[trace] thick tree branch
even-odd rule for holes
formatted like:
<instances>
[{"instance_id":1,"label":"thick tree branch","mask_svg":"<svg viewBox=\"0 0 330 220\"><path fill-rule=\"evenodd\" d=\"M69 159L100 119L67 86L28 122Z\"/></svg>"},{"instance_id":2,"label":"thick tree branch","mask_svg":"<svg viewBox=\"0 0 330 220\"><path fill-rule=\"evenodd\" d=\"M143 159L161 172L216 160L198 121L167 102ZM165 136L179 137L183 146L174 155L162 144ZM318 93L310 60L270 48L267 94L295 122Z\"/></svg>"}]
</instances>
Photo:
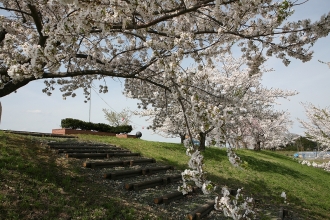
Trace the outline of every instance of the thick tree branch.
<instances>
[{"instance_id":1,"label":"thick tree branch","mask_svg":"<svg viewBox=\"0 0 330 220\"><path fill-rule=\"evenodd\" d=\"M44 47L48 36L44 36L42 32L43 27L42 22L41 14L39 13L37 9L34 5L28 4L28 6L31 12L31 15L35 23L37 30L37 31L39 35L39 40L38 45L41 45L39 46Z\"/></svg>"},{"instance_id":2,"label":"thick tree branch","mask_svg":"<svg viewBox=\"0 0 330 220\"><path fill-rule=\"evenodd\" d=\"M165 86L152 81L151 79L148 79L140 77L135 73L133 74L120 74L112 71L92 70L84 70L80 71L65 72L55 73L57 74L52 73L44 72L42 76L42 79L48 79L52 78L52 79L68 77L73 77L87 75L98 75L114 77L125 78L134 78L149 82L150 83L156 86L158 86L167 90L170 91L170 89L169 88ZM33 81L39 80L34 77L30 77L25 79L21 81L12 81L12 80L6 83L3 89L0 89L0 97L3 97L10 94L15 91ZM3 75L8 75L6 70L1 70L0 72L0 76ZM148 67L144 67L146 68L141 68L140 71L142 71Z\"/></svg>"},{"instance_id":3,"label":"thick tree branch","mask_svg":"<svg viewBox=\"0 0 330 220\"><path fill-rule=\"evenodd\" d=\"M7 34L6 30L2 29L4 30L0 31L0 44L5 38L6 33Z\"/></svg>"},{"instance_id":4,"label":"thick tree branch","mask_svg":"<svg viewBox=\"0 0 330 220\"><path fill-rule=\"evenodd\" d=\"M30 82L34 80L26 79L25 80L14 83L12 81L7 83L2 90L1 88L0 91L0 97L3 97L10 94L14 92L18 89L25 86L26 85Z\"/></svg>"}]
</instances>

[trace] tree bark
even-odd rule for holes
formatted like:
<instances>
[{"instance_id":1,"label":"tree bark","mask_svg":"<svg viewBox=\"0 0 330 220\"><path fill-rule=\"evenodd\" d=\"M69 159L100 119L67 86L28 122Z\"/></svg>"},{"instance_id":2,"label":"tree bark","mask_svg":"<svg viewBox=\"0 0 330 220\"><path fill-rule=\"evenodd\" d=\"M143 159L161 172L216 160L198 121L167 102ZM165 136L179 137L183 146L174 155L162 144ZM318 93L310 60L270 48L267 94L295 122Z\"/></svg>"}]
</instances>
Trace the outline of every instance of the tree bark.
<instances>
[{"instance_id":1,"label":"tree bark","mask_svg":"<svg viewBox=\"0 0 330 220\"><path fill-rule=\"evenodd\" d=\"M183 134L179 134L180 136L181 144L183 144L185 139L185 136L187 135Z\"/></svg>"},{"instance_id":2,"label":"tree bark","mask_svg":"<svg viewBox=\"0 0 330 220\"><path fill-rule=\"evenodd\" d=\"M205 149L206 135L206 134L202 132L201 133L200 131L199 136L200 145L198 149L201 151L205 151L206 147Z\"/></svg>"},{"instance_id":3,"label":"tree bark","mask_svg":"<svg viewBox=\"0 0 330 220\"><path fill-rule=\"evenodd\" d=\"M113 72L98 70L80 70L82 71L62 72L56 73L56 74L44 72L42 76L42 79L46 79L53 78L53 79L60 78L71 77L85 75L99 75L115 77L124 78L133 78L145 81L152 84L160 87L166 89L166 90L171 92L171 90L167 87L163 85L154 82L149 79L145 78L140 78L138 74L139 72L136 73L136 75L132 74L120 74ZM33 75L29 78L24 79L21 81L15 81L17 82L10 81L6 83L3 89L0 89L0 97L3 97L10 94L15 91L33 81L39 80L40 79L36 79ZM0 76L5 75L3 76L8 76L7 69L0 69ZM142 72L143 68L141 68Z\"/></svg>"},{"instance_id":4,"label":"tree bark","mask_svg":"<svg viewBox=\"0 0 330 220\"><path fill-rule=\"evenodd\" d=\"M256 142L254 150L259 151L261 150L261 141L257 141L257 144Z\"/></svg>"},{"instance_id":5,"label":"tree bark","mask_svg":"<svg viewBox=\"0 0 330 220\"><path fill-rule=\"evenodd\" d=\"M26 85L30 82L36 80L34 79L25 79L25 80L14 83L12 82L8 82L3 89L0 89L0 97L3 97L12 93L16 91L20 88L25 86Z\"/></svg>"}]
</instances>

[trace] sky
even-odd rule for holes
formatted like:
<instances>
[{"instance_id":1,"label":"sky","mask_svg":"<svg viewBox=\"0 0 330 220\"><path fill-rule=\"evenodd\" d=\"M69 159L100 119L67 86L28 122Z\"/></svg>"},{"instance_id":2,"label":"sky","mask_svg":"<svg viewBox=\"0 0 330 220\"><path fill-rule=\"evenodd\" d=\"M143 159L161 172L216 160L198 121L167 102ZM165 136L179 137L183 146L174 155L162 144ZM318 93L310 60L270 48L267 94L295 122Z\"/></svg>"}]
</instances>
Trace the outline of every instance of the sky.
<instances>
[{"instance_id":1,"label":"sky","mask_svg":"<svg viewBox=\"0 0 330 220\"><path fill-rule=\"evenodd\" d=\"M60 92L56 89L52 96L48 96L40 91L44 88L43 80L35 81L7 96L0 98L2 106L2 115L0 129L41 132L51 133L53 129L60 128L61 119L68 118L73 118L96 123L107 123L102 109L113 110L119 112L125 108L128 108L133 111L137 109L138 100L126 98L122 93L124 86L124 80L118 80L114 81L108 81L109 92L105 94L101 94L92 90L92 94L91 103L84 103L84 96L81 90L77 92L77 97L63 100ZM280 105L275 108L289 111L294 122L293 127L289 130L293 133L303 135L304 131L298 123L297 118L306 119L302 102L310 102L317 106L322 107L330 106L330 101L329 97L330 91L330 68L325 64L320 63L319 60L329 62L330 58L329 54L330 36L319 40L312 48L314 52L313 59L307 63L303 63L298 60L291 59L291 64L286 68L280 59L272 58L266 62L266 67L274 69L274 71L264 74L262 84L269 88L278 88L298 91L300 93L289 100L278 100ZM322 15L330 11L330 1L326 0L311 0L305 4L296 8L295 14L290 19L297 20L305 18L310 18L313 22ZM132 116L132 124L134 129L130 134L134 134L138 131L142 132L142 139L155 141L179 143L179 138L165 138L154 134L145 128L150 124L145 119L138 116Z\"/></svg>"}]
</instances>

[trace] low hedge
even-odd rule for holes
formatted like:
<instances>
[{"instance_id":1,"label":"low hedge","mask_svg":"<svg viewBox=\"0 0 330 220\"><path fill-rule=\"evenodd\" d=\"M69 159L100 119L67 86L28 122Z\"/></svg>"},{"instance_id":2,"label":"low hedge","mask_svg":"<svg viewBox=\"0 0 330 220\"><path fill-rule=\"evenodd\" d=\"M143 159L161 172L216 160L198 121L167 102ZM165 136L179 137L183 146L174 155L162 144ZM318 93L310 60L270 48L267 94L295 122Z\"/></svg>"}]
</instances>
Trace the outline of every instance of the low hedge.
<instances>
[{"instance_id":1,"label":"low hedge","mask_svg":"<svg viewBox=\"0 0 330 220\"><path fill-rule=\"evenodd\" d=\"M61 126L62 128L75 129L88 130L92 130L102 132L107 132L119 134L120 133L128 133L132 131L133 129L131 125L125 125L113 127L104 123L98 123L86 122L76 119L70 118L66 118L61 120Z\"/></svg>"}]
</instances>

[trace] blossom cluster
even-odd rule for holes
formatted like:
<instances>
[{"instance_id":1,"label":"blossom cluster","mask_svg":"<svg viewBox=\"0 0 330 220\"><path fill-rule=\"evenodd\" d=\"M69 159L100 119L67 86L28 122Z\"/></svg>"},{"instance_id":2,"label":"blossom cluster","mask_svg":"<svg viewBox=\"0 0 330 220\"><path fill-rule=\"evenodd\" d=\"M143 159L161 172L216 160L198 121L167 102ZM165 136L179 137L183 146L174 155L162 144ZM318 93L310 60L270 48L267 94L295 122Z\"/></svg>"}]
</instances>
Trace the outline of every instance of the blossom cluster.
<instances>
[{"instance_id":1,"label":"blossom cluster","mask_svg":"<svg viewBox=\"0 0 330 220\"><path fill-rule=\"evenodd\" d=\"M330 173L330 161L328 162L324 162L320 164L317 163L313 161L314 162L306 161L308 160L304 160L300 162L302 163L300 164L310 166L317 168L321 168L325 170L325 171L329 171Z\"/></svg>"},{"instance_id":2,"label":"blossom cluster","mask_svg":"<svg viewBox=\"0 0 330 220\"><path fill-rule=\"evenodd\" d=\"M9 82L2 83L1 87L7 86L13 93L20 85L11 87L14 82L26 80L32 81L41 78L76 77L62 87L63 93L69 92L64 97L69 96L70 90L89 87L91 80L102 80L107 76L115 77L134 78L156 84L166 86L167 77L171 77L176 81L181 77L175 73L184 59L190 58L200 71L206 66L216 66L218 54L230 54L235 46L241 49L241 55L245 58L251 75L258 73L267 56L276 56L286 65L290 64L289 56L305 61L311 60L310 45L320 38L328 35L330 28L330 15L321 16L319 20L313 23L308 18L293 22L286 19L292 14L296 5L302 2L287 0L283 1L259 0L251 4L247 1L225 1L221 0L185 1L159 0L132 1L102 0L89 1L83 0L55 0L47 1L41 0L29 1L1 0L1 9L11 16L0 16L1 46L0 54L1 64L6 70L0 74L10 78ZM165 80L160 84L148 79L155 75L162 76Z\"/></svg>"},{"instance_id":3,"label":"blossom cluster","mask_svg":"<svg viewBox=\"0 0 330 220\"><path fill-rule=\"evenodd\" d=\"M237 156L237 155L233 150L233 149L229 147L228 149L227 147L227 155L231 164L235 167L239 167L239 166L242 162L239 156Z\"/></svg>"},{"instance_id":4,"label":"blossom cluster","mask_svg":"<svg viewBox=\"0 0 330 220\"><path fill-rule=\"evenodd\" d=\"M189 127L193 138L201 139L202 134L207 136L204 140L215 141L220 145L229 145L233 148L245 147L246 148L252 148L258 143L262 144L261 148L268 148L283 145L287 142L286 135L291 124L288 113L284 111L276 111L273 107L276 103L276 99L281 98L287 98L298 93L294 91L286 91L274 88L270 89L266 88L261 85L261 81L262 73L251 76L249 68L240 68L246 60L244 59L236 59L219 55L217 60L218 64L222 64L221 69L216 68L206 67L200 71L195 69L178 70L176 74L180 77L175 81L170 78L168 79L154 77L154 81L160 82L165 82L172 89L169 91L163 88L133 79L126 80L125 92L132 98L140 99L142 102L138 104L145 109L139 114L145 116L149 114L152 121L151 129L170 135L188 135L187 125ZM140 85L144 89L136 90L136 85Z\"/></svg>"},{"instance_id":5,"label":"blossom cluster","mask_svg":"<svg viewBox=\"0 0 330 220\"><path fill-rule=\"evenodd\" d=\"M285 192L284 191L281 193L281 197L284 199L284 203L287 203L287 196Z\"/></svg>"},{"instance_id":6,"label":"blossom cluster","mask_svg":"<svg viewBox=\"0 0 330 220\"><path fill-rule=\"evenodd\" d=\"M224 213L224 215L230 217L235 220L244 219L248 220L250 219L254 219L255 212L253 211L254 203L253 198L249 197L244 198L243 194L241 194L242 189L238 189L236 194L235 196L231 196L229 191L227 187L223 187L222 192L223 196L221 197L216 197L215 200L215 206L214 206L216 210L222 210Z\"/></svg>"},{"instance_id":7,"label":"blossom cluster","mask_svg":"<svg viewBox=\"0 0 330 220\"><path fill-rule=\"evenodd\" d=\"M191 157L188 163L188 165L190 169L186 169L183 173L182 171L182 176L183 184L177 188L184 194L186 194L193 191L193 185L190 183L194 183L197 187L201 188L204 194L208 194L215 190L216 187L211 183L211 181L206 180L205 172L204 172L203 168L204 164L203 161L203 157L200 152L199 150L195 149L195 148L191 143L189 139L184 140L184 144L187 149L186 154Z\"/></svg>"}]
</instances>

